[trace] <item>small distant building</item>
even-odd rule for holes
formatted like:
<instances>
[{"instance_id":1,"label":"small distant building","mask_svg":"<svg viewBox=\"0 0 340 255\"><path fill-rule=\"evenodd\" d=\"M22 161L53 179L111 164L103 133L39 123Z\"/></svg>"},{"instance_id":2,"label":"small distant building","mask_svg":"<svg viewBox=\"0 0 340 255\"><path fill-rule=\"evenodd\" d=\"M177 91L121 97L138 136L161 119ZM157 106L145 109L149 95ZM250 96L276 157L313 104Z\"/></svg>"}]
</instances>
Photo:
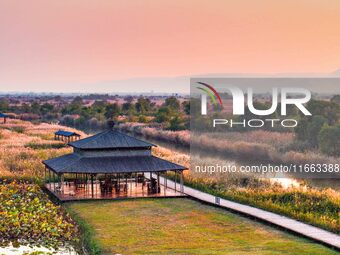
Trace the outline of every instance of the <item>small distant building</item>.
<instances>
[{"instance_id":1,"label":"small distant building","mask_svg":"<svg viewBox=\"0 0 340 255\"><path fill-rule=\"evenodd\" d=\"M7 121L7 119L9 116L5 114L1 113L0 114L0 118L3 118L3 123L5 124Z\"/></svg>"},{"instance_id":2,"label":"small distant building","mask_svg":"<svg viewBox=\"0 0 340 255\"><path fill-rule=\"evenodd\" d=\"M79 140L81 136L80 134L73 132L66 131L62 130L58 130L60 131L55 132L55 140L63 141L68 143L74 141Z\"/></svg>"},{"instance_id":3,"label":"small distant building","mask_svg":"<svg viewBox=\"0 0 340 255\"><path fill-rule=\"evenodd\" d=\"M183 196L183 171L187 168L152 155L151 148L156 145L146 142L113 129L110 129L92 136L68 144L73 148L73 153L43 161L46 168L45 176L46 180L45 187L60 200L64 201L88 199L111 199L133 197L164 197ZM167 187L167 179L164 178L161 185L161 175L168 172L173 172L174 179L181 182L175 186L175 190Z\"/></svg>"}]
</instances>

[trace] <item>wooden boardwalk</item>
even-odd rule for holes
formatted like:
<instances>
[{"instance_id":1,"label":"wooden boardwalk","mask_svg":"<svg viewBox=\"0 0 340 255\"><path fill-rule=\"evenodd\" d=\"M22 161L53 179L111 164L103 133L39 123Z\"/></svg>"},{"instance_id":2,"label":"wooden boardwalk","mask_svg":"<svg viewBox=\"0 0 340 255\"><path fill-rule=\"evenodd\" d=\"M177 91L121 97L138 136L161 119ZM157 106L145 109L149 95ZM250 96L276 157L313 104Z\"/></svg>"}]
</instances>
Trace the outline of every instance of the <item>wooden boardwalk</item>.
<instances>
[{"instance_id":1,"label":"wooden boardwalk","mask_svg":"<svg viewBox=\"0 0 340 255\"><path fill-rule=\"evenodd\" d=\"M340 236L336 234L298 221L287 217L283 216L250 206L234 202L208 194L186 186L184 185L182 192L183 192L187 195L199 200L225 208L265 221L272 224L283 228L296 233L303 236L314 240L335 248L339 250L340 248ZM172 180L167 180L167 185L171 188L175 188L175 184ZM179 192L180 187L177 182L176 188ZM164 178L161 177L162 182L164 182Z\"/></svg>"}]
</instances>

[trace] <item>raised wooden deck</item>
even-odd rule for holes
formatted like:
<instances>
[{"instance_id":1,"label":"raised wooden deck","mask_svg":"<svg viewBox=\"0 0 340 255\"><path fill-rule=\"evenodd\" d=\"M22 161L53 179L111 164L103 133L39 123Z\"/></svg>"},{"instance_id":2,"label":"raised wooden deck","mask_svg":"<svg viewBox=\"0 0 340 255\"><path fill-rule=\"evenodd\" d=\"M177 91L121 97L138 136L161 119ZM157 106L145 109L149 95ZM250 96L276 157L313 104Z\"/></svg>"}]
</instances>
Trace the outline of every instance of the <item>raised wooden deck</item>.
<instances>
[{"instance_id":1,"label":"raised wooden deck","mask_svg":"<svg viewBox=\"0 0 340 255\"><path fill-rule=\"evenodd\" d=\"M63 186L63 192L59 191L54 191L54 187L58 187L58 183L48 183L44 185L49 191L53 195L63 202L70 201L86 200L95 199L117 199L132 198L155 197L180 197L187 196L182 193L171 188L170 187L166 188L162 185L160 187L160 193L148 193L147 188L142 186L142 184L128 183L127 186L128 187L126 191L115 192L114 190L110 193L101 192L99 183L94 183L94 191L92 196L91 183L86 184L81 187L76 187L73 182L65 182Z\"/></svg>"}]
</instances>

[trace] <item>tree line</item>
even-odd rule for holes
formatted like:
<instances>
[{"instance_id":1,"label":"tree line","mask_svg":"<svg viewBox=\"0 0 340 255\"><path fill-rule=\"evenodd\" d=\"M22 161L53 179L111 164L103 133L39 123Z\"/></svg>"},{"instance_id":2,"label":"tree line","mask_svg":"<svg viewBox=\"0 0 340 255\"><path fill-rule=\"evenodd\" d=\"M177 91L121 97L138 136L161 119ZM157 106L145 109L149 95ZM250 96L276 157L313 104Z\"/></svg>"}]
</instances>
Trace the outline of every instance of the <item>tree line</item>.
<instances>
[{"instance_id":1,"label":"tree line","mask_svg":"<svg viewBox=\"0 0 340 255\"><path fill-rule=\"evenodd\" d=\"M166 98L162 104L158 105L147 97L139 97L136 99L131 96L125 97L123 103L120 104L116 102L112 103L105 99L95 100L93 104L88 105L82 96L77 96L68 103L59 98L52 103L48 102L40 102L37 99L30 103L26 103L11 105L8 99L4 98L0 99L0 112L12 113L23 119L34 121L47 121L49 122L58 121L66 125L76 127L84 130L93 129L99 129L106 125L107 120L124 121L147 123L154 123L165 129L172 130L183 130L189 128L189 119L190 105L188 101L180 102L177 98L173 96Z\"/></svg>"}]
</instances>

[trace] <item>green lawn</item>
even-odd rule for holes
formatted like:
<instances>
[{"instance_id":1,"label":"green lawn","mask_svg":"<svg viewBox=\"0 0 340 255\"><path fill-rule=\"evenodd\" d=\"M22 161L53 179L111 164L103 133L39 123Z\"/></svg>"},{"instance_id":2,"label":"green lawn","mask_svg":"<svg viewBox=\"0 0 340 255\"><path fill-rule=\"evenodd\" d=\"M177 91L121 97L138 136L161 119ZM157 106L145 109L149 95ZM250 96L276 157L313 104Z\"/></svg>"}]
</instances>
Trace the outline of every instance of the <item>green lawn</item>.
<instances>
[{"instance_id":1,"label":"green lawn","mask_svg":"<svg viewBox=\"0 0 340 255\"><path fill-rule=\"evenodd\" d=\"M242 255L246 254L257 255L280 254L312 255L339 254L339 253L308 240L294 236L223 210L206 205L188 199L176 198L174 199L146 199L134 200L79 202L67 204L68 209L90 225L94 232L94 239L100 246L103 254L121 254L125 255L134 254L181 254L185 255L198 254Z\"/></svg>"}]
</instances>

